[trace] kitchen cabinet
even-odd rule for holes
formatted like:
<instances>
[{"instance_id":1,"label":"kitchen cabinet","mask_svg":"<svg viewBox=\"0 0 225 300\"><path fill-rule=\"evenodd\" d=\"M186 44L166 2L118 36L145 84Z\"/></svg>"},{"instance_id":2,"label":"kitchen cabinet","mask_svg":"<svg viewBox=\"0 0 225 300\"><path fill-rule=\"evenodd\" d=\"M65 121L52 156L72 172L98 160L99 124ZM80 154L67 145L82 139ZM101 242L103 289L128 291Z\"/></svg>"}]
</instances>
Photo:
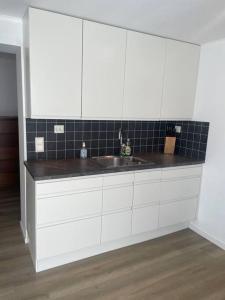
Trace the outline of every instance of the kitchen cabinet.
<instances>
[{"instance_id":1,"label":"kitchen cabinet","mask_svg":"<svg viewBox=\"0 0 225 300\"><path fill-rule=\"evenodd\" d=\"M103 214L106 213L115 212L121 210L130 210L132 206L133 198L133 186L134 174L132 173L128 173L124 174L120 174L110 175L103 177L103 199L102 208Z\"/></svg>"},{"instance_id":2,"label":"kitchen cabinet","mask_svg":"<svg viewBox=\"0 0 225 300\"><path fill-rule=\"evenodd\" d=\"M138 208L134 208L133 212L132 225L132 233L134 234L138 234L147 232L155 230L158 228L159 209L159 205L155 204L157 205L151 205L143 207Z\"/></svg>"},{"instance_id":3,"label":"kitchen cabinet","mask_svg":"<svg viewBox=\"0 0 225 300\"><path fill-rule=\"evenodd\" d=\"M162 182L161 183L161 202L166 201L187 198L191 198L199 194L200 180L200 178L190 178L188 179L179 179Z\"/></svg>"},{"instance_id":4,"label":"kitchen cabinet","mask_svg":"<svg viewBox=\"0 0 225 300\"><path fill-rule=\"evenodd\" d=\"M163 81L165 58L165 51L166 41L165 39L145 34L131 31L127 31L127 38L126 61L125 77L124 100L124 104L123 117L126 119L159 119L160 117L161 106L163 87Z\"/></svg>"},{"instance_id":5,"label":"kitchen cabinet","mask_svg":"<svg viewBox=\"0 0 225 300\"><path fill-rule=\"evenodd\" d=\"M168 39L166 43L166 55L165 70L164 81L163 96L161 112L161 119L191 119L193 115L197 79L198 71L198 67L200 47L196 45L170 40Z\"/></svg>"},{"instance_id":6,"label":"kitchen cabinet","mask_svg":"<svg viewBox=\"0 0 225 300\"><path fill-rule=\"evenodd\" d=\"M68 253L84 248L89 247L100 244L101 232L101 218L99 217L93 218L85 219L74 222L65 223L50 227L40 228L37 231L37 258L38 260L56 256L61 254Z\"/></svg>"},{"instance_id":7,"label":"kitchen cabinet","mask_svg":"<svg viewBox=\"0 0 225 300\"><path fill-rule=\"evenodd\" d=\"M147 183L145 181L144 183L136 184L134 186L134 206L145 205L150 203L159 201L160 193L160 187L161 189L160 182Z\"/></svg>"},{"instance_id":8,"label":"kitchen cabinet","mask_svg":"<svg viewBox=\"0 0 225 300\"><path fill-rule=\"evenodd\" d=\"M189 221L195 219L197 208L198 202L198 198L192 198L190 199L173 202L162 205L160 205L159 220L159 227L164 227L173 225L178 224L182 222Z\"/></svg>"},{"instance_id":9,"label":"kitchen cabinet","mask_svg":"<svg viewBox=\"0 0 225 300\"><path fill-rule=\"evenodd\" d=\"M43 270L104 252L147 240L188 227L190 221L195 218L198 206L198 201L201 178L201 165L190 166L160 169L154 169L126 172L58 179L34 181L27 172L27 225L29 240L29 246L36 271Z\"/></svg>"},{"instance_id":10,"label":"kitchen cabinet","mask_svg":"<svg viewBox=\"0 0 225 300\"><path fill-rule=\"evenodd\" d=\"M122 239L131 235L132 217L133 190L133 185L134 173L126 173L124 174L117 174L105 176L103 178L103 191L102 214L102 230L101 243Z\"/></svg>"},{"instance_id":11,"label":"kitchen cabinet","mask_svg":"<svg viewBox=\"0 0 225 300\"><path fill-rule=\"evenodd\" d=\"M175 168L167 169L162 171L161 192L159 214L159 228L173 225L178 224L181 222L190 221L194 219L196 215L198 203L198 197L200 192L201 180L201 175L202 169L195 167L191 168Z\"/></svg>"},{"instance_id":12,"label":"kitchen cabinet","mask_svg":"<svg viewBox=\"0 0 225 300\"><path fill-rule=\"evenodd\" d=\"M163 119L191 119L193 114L200 47L195 45L136 32L51 12L33 8L29 8L28 13L24 19L24 53L26 76L27 117L35 118L66 119L119 119L140 120Z\"/></svg>"},{"instance_id":13,"label":"kitchen cabinet","mask_svg":"<svg viewBox=\"0 0 225 300\"><path fill-rule=\"evenodd\" d=\"M37 9L29 8L25 38L26 42L25 44L27 54L26 61L27 85L31 86L27 90L27 98L28 103L27 110L27 116L33 118L60 118L64 119L71 118L81 118L81 91L82 57L82 20L76 18Z\"/></svg>"},{"instance_id":14,"label":"kitchen cabinet","mask_svg":"<svg viewBox=\"0 0 225 300\"><path fill-rule=\"evenodd\" d=\"M133 197L133 187L132 185L130 186L126 186L111 188L107 189L103 189L103 212L107 212L124 209L131 209L132 205Z\"/></svg>"},{"instance_id":15,"label":"kitchen cabinet","mask_svg":"<svg viewBox=\"0 0 225 300\"><path fill-rule=\"evenodd\" d=\"M135 172L134 187L133 213L132 218L132 234L139 234L153 231L158 229L159 209L159 203L161 195L161 170L147 170L138 172L140 171Z\"/></svg>"},{"instance_id":16,"label":"kitchen cabinet","mask_svg":"<svg viewBox=\"0 0 225 300\"><path fill-rule=\"evenodd\" d=\"M103 119L107 118L120 119L122 118L124 80L125 57L126 41L126 30L110 26L92 22L84 21L83 30L83 65L82 112L83 118Z\"/></svg>"},{"instance_id":17,"label":"kitchen cabinet","mask_svg":"<svg viewBox=\"0 0 225 300\"><path fill-rule=\"evenodd\" d=\"M120 212L112 214L104 215L102 218L102 240L100 241L104 242L102 243L116 240L127 237L131 235L131 220L132 214L131 210L128 211Z\"/></svg>"},{"instance_id":18,"label":"kitchen cabinet","mask_svg":"<svg viewBox=\"0 0 225 300\"><path fill-rule=\"evenodd\" d=\"M37 226L53 225L66 220L68 221L76 219L81 219L82 217L99 215L101 213L102 205L102 191L93 191L91 192L87 192L68 194L58 196L42 198L38 199L36 204L37 210L37 216L36 214L37 222ZM64 206L62 210L62 203L64 203Z\"/></svg>"}]
</instances>

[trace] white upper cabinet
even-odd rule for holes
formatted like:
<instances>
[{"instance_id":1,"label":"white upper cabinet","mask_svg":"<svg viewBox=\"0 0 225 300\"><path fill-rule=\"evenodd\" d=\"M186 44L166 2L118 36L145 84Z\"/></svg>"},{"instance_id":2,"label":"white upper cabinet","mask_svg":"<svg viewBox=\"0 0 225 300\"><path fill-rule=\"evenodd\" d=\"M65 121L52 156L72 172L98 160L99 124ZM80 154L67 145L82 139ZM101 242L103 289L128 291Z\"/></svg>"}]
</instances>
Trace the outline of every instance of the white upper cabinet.
<instances>
[{"instance_id":1,"label":"white upper cabinet","mask_svg":"<svg viewBox=\"0 0 225 300\"><path fill-rule=\"evenodd\" d=\"M163 76L165 60L165 50L166 40L162 38L136 32L128 31L127 36L126 66L125 77L124 109L124 118L129 119L160 119L160 114L162 97L163 81Z\"/></svg>"},{"instance_id":2,"label":"white upper cabinet","mask_svg":"<svg viewBox=\"0 0 225 300\"><path fill-rule=\"evenodd\" d=\"M190 44L171 40L167 40L166 60L165 69L165 75L163 97L161 116L162 119L191 119L193 114L195 98L197 76L198 72L198 67L200 47L195 45Z\"/></svg>"},{"instance_id":3,"label":"white upper cabinet","mask_svg":"<svg viewBox=\"0 0 225 300\"><path fill-rule=\"evenodd\" d=\"M79 118L88 119L128 119L133 120L170 119L191 119L193 114L200 47L196 45L171 40L97 23L38 9L29 8L27 16L24 20L24 52L26 76L27 112L27 117L36 118L75 119Z\"/></svg>"},{"instance_id":4,"label":"white upper cabinet","mask_svg":"<svg viewBox=\"0 0 225 300\"><path fill-rule=\"evenodd\" d=\"M29 27L29 41L30 85L30 117L37 118L81 118L81 85L82 51L82 20L60 14L44 11L37 9L30 8L28 17Z\"/></svg>"},{"instance_id":5,"label":"white upper cabinet","mask_svg":"<svg viewBox=\"0 0 225 300\"><path fill-rule=\"evenodd\" d=\"M114 27L87 21L84 21L83 34L83 72L82 107L82 114L84 118L96 118L100 119L109 118L121 119L122 117L124 83L125 56L126 40L126 30L121 29Z\"/></svg>"}]
</instances>

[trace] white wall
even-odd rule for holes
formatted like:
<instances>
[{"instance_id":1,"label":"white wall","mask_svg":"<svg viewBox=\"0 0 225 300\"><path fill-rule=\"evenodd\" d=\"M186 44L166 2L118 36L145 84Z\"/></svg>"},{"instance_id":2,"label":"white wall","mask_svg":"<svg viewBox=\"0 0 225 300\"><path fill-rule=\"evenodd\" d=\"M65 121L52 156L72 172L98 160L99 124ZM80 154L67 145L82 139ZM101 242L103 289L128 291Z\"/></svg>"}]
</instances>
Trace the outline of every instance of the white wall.
<instances>
[{"instance_id":1,"label":"white wall","mask_svg":"<svg viewBox=\"0 0 225 300\"><path fill-rule=\"evenodd\" d=\"M0 51L0 116L17 116L17 87L16 66L16 55L14 54L2 53Z\"/></svg>"},{"instance_id":2,"label":"white wall","mask_svg":"<svg viewBox=\"0 0 225 300\"><path fill-rule=\"evenodd\" d=\"M199 230L219 245L225 248L225 40L202 45L201 53L199 74L196 98L196 104L194 116L194 120L206 121L210 121L210 126L206 160L203 172L203 177L199 211L198 220L196 224Z\"/></svg>"},{"instance_id":3,"label":"white wall","mask_svg":"<svg viewBox=\"0 0 225 300\"><path fill-rule=\"evenodd\" d=\"M22 42L22 23L20 19L10 17L6 16L1 16L0 14L0 43L3 44L9 45L20 46Z\"/></svg>"}]
</instances>

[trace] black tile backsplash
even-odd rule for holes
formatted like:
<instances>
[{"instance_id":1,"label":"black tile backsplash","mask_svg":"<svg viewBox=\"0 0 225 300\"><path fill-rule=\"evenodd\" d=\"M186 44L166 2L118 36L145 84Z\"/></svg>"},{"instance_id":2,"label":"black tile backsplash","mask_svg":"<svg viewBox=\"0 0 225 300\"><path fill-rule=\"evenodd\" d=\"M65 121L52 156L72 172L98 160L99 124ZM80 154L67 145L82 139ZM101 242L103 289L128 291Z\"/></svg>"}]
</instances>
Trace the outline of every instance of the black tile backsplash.
<instances>
[{"instance_id":1,"label":"black tile backsplash","mask_svg":"<svg viewBox=\"0 0 225 300\"><path fill-rule=\"evenodd\" d=\"M177 134L176 149L176 153L195 158L205 159L209 126L209 122L183 121L118 121L62 120L54 120L26 119L27 141L27 160L65 159L78 158L80 154L80 149L82 145L82 141L86 141L86 146L88 150L88 156L95 156L119 154L120 148L120 144L118 138L118 134L119 128L122 128L124 142L130 137L133 153L144 152L162 152L164 148L164 142L168 126L169 125L173 126L178 125L182 126L181 133ZM35 153L35 137L44 137L45 141L45 152L41 153ZM55 124L64 125L64 134L54 134L54 126Z\"/></svg>"}]
</instances>

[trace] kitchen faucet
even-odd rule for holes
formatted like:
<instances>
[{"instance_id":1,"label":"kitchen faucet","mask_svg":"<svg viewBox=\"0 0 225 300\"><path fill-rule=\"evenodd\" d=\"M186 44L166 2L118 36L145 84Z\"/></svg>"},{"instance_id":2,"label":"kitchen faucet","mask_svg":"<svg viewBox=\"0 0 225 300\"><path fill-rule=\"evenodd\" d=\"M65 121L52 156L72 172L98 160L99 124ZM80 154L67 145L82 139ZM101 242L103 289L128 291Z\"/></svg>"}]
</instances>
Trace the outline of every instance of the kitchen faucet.
<instances>
[{"instance_id":1,"label":"kitchen faucet","mask_svg":"<svg viewBox=\"0 0 225 300\"><path fill-rule=\"evenodd\" d=\"M120 141L120 146L122 146L123 142L122 130L120 127L119 132L118 138Z\"/></svg>"}]
</instances>

